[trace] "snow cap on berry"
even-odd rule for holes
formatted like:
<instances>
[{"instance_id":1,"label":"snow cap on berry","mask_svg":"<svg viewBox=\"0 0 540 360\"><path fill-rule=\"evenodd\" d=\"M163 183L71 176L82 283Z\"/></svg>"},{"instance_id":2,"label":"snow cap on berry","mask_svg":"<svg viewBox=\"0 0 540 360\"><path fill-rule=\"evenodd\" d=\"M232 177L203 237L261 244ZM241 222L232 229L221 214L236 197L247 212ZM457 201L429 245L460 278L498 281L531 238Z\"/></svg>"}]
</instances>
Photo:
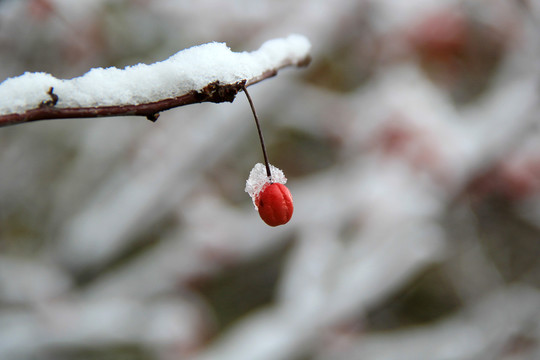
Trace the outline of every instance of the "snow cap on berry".
<instances>
[{"instance_id":1,"label":"snow cap on berry","mask_svg":"<svg viewBox=\"0 0 540 360\"><path fill-rule=\"evenodd\" d=\"M249 194L253 201L256 211L258 208L256 202L256 200L260 193L263 188L268 184L272 183L276 183L285 184L287 180L282 170L270 164L271 172L272 176L270 179L267 175L265 165L261 163L257 163L253 168L250 173L249 177L246 182L245 191Z\"/></svg>"}]
</instances>

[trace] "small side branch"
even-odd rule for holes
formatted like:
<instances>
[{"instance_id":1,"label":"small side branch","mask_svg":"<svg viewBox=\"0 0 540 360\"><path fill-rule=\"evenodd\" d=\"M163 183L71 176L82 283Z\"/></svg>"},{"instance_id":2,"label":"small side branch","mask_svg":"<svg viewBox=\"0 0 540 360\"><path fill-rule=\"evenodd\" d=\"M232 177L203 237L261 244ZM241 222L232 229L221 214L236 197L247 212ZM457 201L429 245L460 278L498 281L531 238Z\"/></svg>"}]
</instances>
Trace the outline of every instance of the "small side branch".
<instances>
[{"instance_id":1,"label":"small side branch","mask_svg":"<svg viewBox=\"0 0 540 360\"><path fill-rule=\"evenodd\" d=\"M58 101L59 98L58 97L53 91L54 91L54 87L50 87L48 92L46 93L50 96L50 100L42 101L39 106L40 108L47 107L52 107L56 105Z\"/></svg>"}]
</instances>

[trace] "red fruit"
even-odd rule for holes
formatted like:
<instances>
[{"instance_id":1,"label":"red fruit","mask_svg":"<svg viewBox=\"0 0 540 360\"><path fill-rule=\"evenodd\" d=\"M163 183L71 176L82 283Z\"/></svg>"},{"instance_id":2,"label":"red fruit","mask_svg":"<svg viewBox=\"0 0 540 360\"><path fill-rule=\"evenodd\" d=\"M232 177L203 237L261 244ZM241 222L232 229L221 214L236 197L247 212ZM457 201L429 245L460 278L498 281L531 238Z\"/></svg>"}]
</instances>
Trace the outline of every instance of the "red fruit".
<instances>
[{"instance_id":1,"label":"red fruit","mask_svg":"<svg viewBox=\"0 0 540 360\"><path fill-rule=\"evenodd\" d=\"M265 223L271 226L276 226L286 224L292 216L293 210L293 203L292 196L287 187L279 183L271 183L263 188L257 198L255 203L258 208L259 215Z\"/></svg>"}]
</instances>

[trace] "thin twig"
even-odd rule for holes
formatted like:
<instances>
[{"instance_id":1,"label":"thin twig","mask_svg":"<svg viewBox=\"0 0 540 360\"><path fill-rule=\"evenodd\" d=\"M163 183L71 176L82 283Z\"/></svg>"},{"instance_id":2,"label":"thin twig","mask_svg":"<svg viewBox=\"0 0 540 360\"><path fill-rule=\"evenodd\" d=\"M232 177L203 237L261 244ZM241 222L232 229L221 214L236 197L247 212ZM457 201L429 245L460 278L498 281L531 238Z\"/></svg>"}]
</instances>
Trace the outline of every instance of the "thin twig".
<instances>
[{"instance_id":1,"label":"thin twig","mask_svg":"<svg viewBox=\"0 0 540 360\"><path fill-rule=\"evenodd\" d=\"M266 168L267 175L271 180L271 171L269 163L263 136L259 121L255 109L253 102L249 94L245 85L243 85L242 89L246 95L254 117L259 137L262 149L264 159Z\"/></svg>"}]
</instances>

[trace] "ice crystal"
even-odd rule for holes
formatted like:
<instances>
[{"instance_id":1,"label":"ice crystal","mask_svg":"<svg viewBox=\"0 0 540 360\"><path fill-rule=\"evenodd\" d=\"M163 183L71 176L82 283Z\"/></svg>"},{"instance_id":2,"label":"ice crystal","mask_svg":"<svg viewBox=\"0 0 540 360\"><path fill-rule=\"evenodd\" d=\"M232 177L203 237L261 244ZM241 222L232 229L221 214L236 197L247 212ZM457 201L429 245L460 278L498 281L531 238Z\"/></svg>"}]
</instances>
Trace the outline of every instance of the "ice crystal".
<instances>
[{"instance_id":1,"label":"ice crystal","mask_svg":"<svg viewBox=\"0 0 540 360\"><path fill-rule=\"evenodd\" d=\"M271 172L271 178L267 177L266 169L265 165L261 163L257 163L253 168L250 173L249 177L246 182L245 191L249 194L253 201L256 211L257 209L256 203L255 201L261 191L267 184L274 183L278 183L285 184L287 180L282 170L270 164Z\"/></svg>"}]
</instances>

